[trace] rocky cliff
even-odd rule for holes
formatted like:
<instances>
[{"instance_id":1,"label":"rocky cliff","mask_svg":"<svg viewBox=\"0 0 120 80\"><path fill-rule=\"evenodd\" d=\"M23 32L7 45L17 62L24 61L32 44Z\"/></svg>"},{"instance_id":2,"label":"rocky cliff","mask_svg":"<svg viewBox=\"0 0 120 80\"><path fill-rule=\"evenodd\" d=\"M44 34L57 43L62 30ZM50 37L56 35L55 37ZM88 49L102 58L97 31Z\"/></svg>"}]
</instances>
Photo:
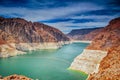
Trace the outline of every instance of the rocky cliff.
<instances>
[{"instance_id":1,"label":"rocky cliff","mask_svg":"<svg viewBox=\"0 0 120 80\"><path fill-rule=\"evenodd\" d=\"M112 47L108 52L106 58L105 56L101 62L100 61L99 72L98 73L94 73L89 76L88 80L119 80L120 78L120 46L115 46L117 47Z\"/></svg>"},{"instance_id":2,"label":"rocky cliff","mask_svg":"<svg viewBox=\"0 0 120 80\"><path fill-rule=\"evenodd\" d=\"M112 20L111 20L107 26L105 28L101 29L101 30L97 36L96 34L96 36L93 40L91 44L87 47L85 51L76 58L75 59L71 65L71 67L69 68L80 70L85 72L91 75L89 76L88 80L118 80L120 79L119 75L120 77L120 65L119 61L120 57L119 55L120 51L120 18L116 18ZM82 68L81 65L84 65ZM102 54L101 52L102 50ZM103 53L104 52L106 53Z\"/></svg>"},{"instance_id":3,"label":"rocky cliff","mask_svg":"<svg viewBox=\"0 0 120 80\"><path fill-rule=\"evenodd\" d=\"M101 31L94 39L92 42L87 48L88 49L102 50L106 50L106 51L112 47L115 46L120 45L120 18L116 18L116 19L111 20L109 24L110 25L108 25L103 29Z\"/></svg>"},{"instance_id":4,"label":"rocky cliff","mask_svg":"<svg viewBox=\"0 0 120 80\"><path fill-rule=\"evenodd\" d=\"M14 55L18 53L20 51L24 51L40 49L48 49L61 47L63 45L67 42L71 41L70 40L67 36L57 29L47 25L41 23L28 21L25 20L20 18L6 18L0 17L0 48L1 52L0 53L0 57L4 57L13 56L13 53L10 53L10 51L15 51L15 54ZM21 54L20 52L19 54Z\"/></svg>"},{"instance_id":5,"label":"rocky cliff","mask_svg":"<svg viewBox=\"0 0 120 80\"><path fill-rule=\"evenodd\" d=\"M14 38L16 43L19 43L24 42L31 43L46 42L54 42L65 41L69 41L69 38L65 36L62 32L57 29L41 23L35 22L33 22L33 23L29 21L29 22L23 19L19 18L2 18L1 16L0 21L0 30L5 32L2 36L2 34L0 35L3 40L6 40L7 37L3 35L6 34L7 36L12 35L10 36Z\"/></svg>"},{"instance_id":6,"label":"rocky cliff","mask_svg":"<svg viewBox=\"0 0 120 80\"><path fill-rule=\"evenodd\" d=\"M75 58L70 67L70 69L77 70L84 72L87 74L90 74L95 72L96 74L98 71L98 67L99 69L100 62L107 54L107 52L98 50L91 50L85 49L82 53Z\"/></svg>"},{"instance_id":7,"label":"rocky cliff","mask_svg":"<svg viewBox=\"0 0 120 80\"><path fill-rule=\"evenodd\" d=\"M108 51L107 56L103 58L104 59L100 62L99 71L98 73L91 74L88 79L89 80L119 80L120 78L120 61L119 63L120 59L120 18L116 18L116 19L111 20L108 26L107 26L102 30L100 34L96 36L92 43L93 44L91 44L86 48L91 49L103 50Z\"/></svg>"},{"instance_id":8,"label":"rocky cliff","mask_svg":"<svg viewBox=\"0 0 120 80\"><path fill-rule=\"evenodd\" d=\"M92 41L90 40L94 39L95 36L100 32L103 27L99 27L101 28L93 28L79 29L73 30L69 33L67 34L68 36L69 37L74 40L81 40Z\"/></svg>"}]
</instances>

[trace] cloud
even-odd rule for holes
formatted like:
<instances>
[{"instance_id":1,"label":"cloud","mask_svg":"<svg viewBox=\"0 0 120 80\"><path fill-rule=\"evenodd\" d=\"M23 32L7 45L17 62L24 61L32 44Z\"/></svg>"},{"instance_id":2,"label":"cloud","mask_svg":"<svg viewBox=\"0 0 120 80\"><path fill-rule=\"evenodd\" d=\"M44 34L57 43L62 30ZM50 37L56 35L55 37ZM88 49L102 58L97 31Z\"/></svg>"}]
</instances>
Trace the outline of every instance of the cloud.
<instances>
[{"instance_id":1,"label":"cloud","mask_svg":"<svg viewBox=\"0 0 120 80\"><path fill-rule=\"evenodd\" d=\"M0 3L0 16L9 17L18 17L23 18L30 21L35 22L42 22L48 25L54 26L55 27L61 30L66 33L73 29L87 28L98 27L102 27L108 24L109 20L113 19L114 18L119 16L120 14L120 6L118 5L120 1L114 0L105 0L107 1L101 0L1 0Z\"/></svg>"},{"instance_id":2,"label":"cloud","mask_svg":"<svg viewBox=\"0 0 120 80\"><path fill-rule=\"evenodd\" d=\"M110 0L109 4L112 6L116 6L120 8L120 0Z\"/></svg>"},{"instance_id":3,"label":"cloud","mask_svg":"<svg viewBox=\"0 0 120 80\"><path fill-rule=\"evenodd\" d=\"M88 28L99 27L103 27L108 24L105 22L92 22L82 23L78 23L64 22L59 22L57 23L46 23L49 25L54 26L62 31L66 33L70 32L72 29L77 29Z\"/></svg>"},{"instance_id":4,"label":"cloud","mask_svg":"<svg viewBox=\"0 0 120 80\"><path fill-rule=\"evenodd\" d=\"M57 18L44 21L42 22L44 23L55 27L61 30L66 33L70 32L72 29L79 29L86 28L101 27L105 27L111 19L116 18L114 17L118 17L118 15L113 15L115 16L109 15L83 15L79 16L74 16L67 18Z\"/></svg>"},{"instance_id":5,"label":"cloud","mask_svg":"<svg viewBox=\"0 0 120 80\"><path fill-rule=\"evenodd\" d=\"M56 18L58 19L53 19L42 21L39 22L48 23L52 23L65 22L77 23L81 23L92 22L90 21L95 22L97 21L93 19L78 19L66 18Z\"/></svg>"},{"instance_id":6,"label":"cloud","mask_svg":"<svg viewBox=\"0 0 120 80\"><path fill-rule=\"evenodd\" d=\"M102 5L103 6L110 6L108 7L113 6L117 6L118 7L120 3L120 1L118 0L105 0L107 1L101 0L1 0L0 3L1 6L8 7L18 7L19 5L19 7L34 8L34 9L38 8L38 9L42 8L46 8L55 7L53 8L58 7L64 7L70 4L84 3L88 3L86 2L91 3L92 3L96 4L100 6Z\"/></svg>"},{"instance_id":7,"label":"cloud","mask_svg":"<svg viewBox=\"0 0 120 80\"><path fill-rule=\"evenodd\" d=\"M24 18L28 20L35 21L37 21L51 19L55 18L64 17L71 14L81 12L89 11L94 10L100 9L103 8L96 5L89 3L82 3L78 4L75 4L77 5L73 4L66 7L53 8L45 9L31 9L19 7L0 7L0 12L1 12L0 14L5 14L9 15L9 14L11 15L12 13L16 13L20 15L24 15L25 16L21 18ZM89 10L88 8L89 6Z\"/></svg>"},{"instance_id":8,"label":"cloud","mask_svg":"<svg viewBox=\"0 0 120 80\"><path fill-rule=\"evenodd\" d=\"M120 14L119 11L120 13L120 9L103 9L99 10L95 10L87 12L82 13L86 15L92 15L90 14L95 15L113 15ZM78 15L79 15L79 14L78 13Z\"/></svg>"}]
</instances>

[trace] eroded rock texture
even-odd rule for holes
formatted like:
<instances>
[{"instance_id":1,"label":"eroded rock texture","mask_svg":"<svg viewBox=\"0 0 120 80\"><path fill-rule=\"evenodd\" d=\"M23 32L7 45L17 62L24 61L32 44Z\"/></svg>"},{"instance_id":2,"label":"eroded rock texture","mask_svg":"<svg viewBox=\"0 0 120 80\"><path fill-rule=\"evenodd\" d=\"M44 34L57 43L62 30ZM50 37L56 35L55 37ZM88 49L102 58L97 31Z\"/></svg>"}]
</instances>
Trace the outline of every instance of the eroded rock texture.
<instances>
[{"instance_id":1,"label":"eroded rock texture","mask_svg":"<svg viewBox=\"0 0 120 80\"><path fill-rule=\"evenodd\" d=\"M88 49L93 49L97 50L95 49L100 50L107 50L114 46L120 45L120 18L116 18L116 19L111 20L109 24L110 25L108 25L103 29L101 31L94 39L91 44L86 48Z\"/></svg>"},{"instance_id":2,"label":"eroded rock texture","mask_svg":"<svg viewBox=\"0 0 120 80\"><path fill-rule=\"evenodd\" d=\"M30 50L43 49L49 49L58 48L65 44L66 44L67 40L69 43L70 39L68 37L59 30L50 26L40 23L36 22L33 22L27 21L23 19L19 18L6 18L0 17L0 57L6 57L13 56L21 54L25 54L23 52Z\"/></svg>"},{"instance_id":3,"label":"eroded rock texture","mask_svg":"<svg viewBox=\"0 0 120 80\"><path fill-rule=\"evenodd\" d=\"M100 64L99 68L99 72L97 73L91 74L89 78L87 79L90 80L120 80L120 46L116 46L118 47L114 47L109 50L106 57L104 57Z\"/></svg>"},{"instance_id":4,"label":"eroded rock texture","mask_svg":"<svg viewBox=\"0 0 120 80\"><path fill-rule=\"evenodd\" d=\"M45 42L52 42L65 41L69 41L69 38L60 31L57 29L41 23L35 22L33 22L33 23L29 21L29 22L23 19L19 18L0 18L0 39L6 40L5 41L9 39L9 40L13 40L14 43L14 39L16 43L24 42L27 43L25 42L29 43L28 42L32 43Z\"/></svg>"},{"instance_id":5,"label":"eroded rock texture","mask_svg":"<svg viewBox=\"0 0 120 80\"><path fill-rule=\"evenodd\" d=\"M99 72L97 73L91 74L88 79L89 80L120 80L120 18L116 18L116 19L111 20L108 26L107 26L102 30L100 34L96 36L97 37L93 40L92 44L89 44L91 45L86 48L90 49L96 49L108 51L107 56L103 58L103 59L100 64L99 68Z\"/></svg>"}]
</instances>

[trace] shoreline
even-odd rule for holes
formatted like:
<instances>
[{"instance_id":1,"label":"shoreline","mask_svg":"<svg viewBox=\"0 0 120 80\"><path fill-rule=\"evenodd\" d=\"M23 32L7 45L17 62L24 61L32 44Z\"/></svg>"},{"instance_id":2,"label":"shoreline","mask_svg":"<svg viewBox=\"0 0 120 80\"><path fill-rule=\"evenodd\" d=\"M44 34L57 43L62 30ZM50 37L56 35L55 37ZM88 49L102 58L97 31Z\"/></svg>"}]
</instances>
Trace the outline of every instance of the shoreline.
<instances>
[{"instance_id":1,"label":"shoreline","mask_svg":"<svg viewBox=\"0 0 120 80\"><path fill-rule=\"evenodd\" d=\"M69 70L76 72L79 72L81 74L89 76L88 75L88 74L82 71L69 68L66 69Z\"/></svg>"},{"instance_id":2,"label":"shoreline","mask_svg":"<svg viewBox=\"0 0 120 80\"><path fill-rule=\"evenodd\" d=\"M88 74L95 73L97 73L99 68L99 65L101 61L107 54L107 52L106 51L98 50L94 50L84 49L84 51L75 58L74 59L74 60L71 64L69 68L75 70L82 71Z\"/></svg>"},{"instance_id":3,"label":"shoreline","mask_svg":"<svg viewBox=\"0 0 120 80\"><path fill-rule=\"evenodd\" d=\"M69 44L72 42L70 41L62 41L58 42L51 42L37 43L17 43L19 44L13 43L9 43L0 45L0 58L5 58L19 55L24 54L26 54L26 52L34 50L50 49L56 49L60 48L64 45Z\"/></svg>"},{"instance_id":4,"label":"shoreline","mask_svg":"<svg viewBox=\"0 0 120 80\"><path fill-rule=\"evenodd\" d=\"M74 40L70 42L78 43L76 42L87 43L92 43L92 41L80 40Z\"/></svg>"},{"instance_id":5,"label":"shoreline","mask_svg":"<svg viewBox=\"0 0 120 80\"><path fill-rule=\"evenodd\" d=\"M31 76L30 76L31 78L36 79L37 78L37 79L41 79L41 74L42 74L42 72L44 72L44 71L49 71L49 73L47 72L47 74L51 74L51 72L54 72L54 69L55 67L58 67L57 69L55 69L56 71L55 71L55 74L60 75L60 78L59 78L59 76L57 76L59 79L66 79L67 80L68 79L69 80L69 79L73 79L73 80L76 79L79 80L81 77L84 80L87 78L88 75L85 74L79 71L76 71L76 70L67 70L68 67L69 67L70 64L71 64L71 61L70 60L73 60L74 58L70 58L69 60L67 57L66 58L63 56L65 54L70 55L66 53L70 52L70 54L72 54L73 52L70 51L65 51L67 49L69 50L69 49L73 49L73 50L76 49L76 47L78 47L77 50L74 52L76 55L79 54L77 50L79 50L79 46L77 46L75 47L73 43L73 46L72 46L71 45L69 46L69 44L65 46L64 48L62 47L63 49L60 49L60 50L58 49L58 51L52 52L52 51L45 51L45 55L42 54L41 56L41 53L38 53L37 54L35 53L35 56L34 56L34 53L32 53L33 55L30 54L30 55L28 54L27 56L26 55L24 56L17 57L17 59L16 58L12 58L13 61L14 59L17 60L18 62L15 62L19 64L19 61L21 62L29 61L30 60L30 62L34 62L34 63L32 63L33 64L39 63L40 64L35 66L36 67L36 70L32 71L32 73L36 72L36 74L40 73L40 78L39 75L34 75L34 74L31 74ZM26 66L28 66L28 67L31 66L31 63L28 62L29 64L25 65L26 68L24 69L24 65L22 69L24 69L25 70L27 67ZM48 63L48 65L44 65L42 67L40 67L41 63L43 63L44 60L45 64L47 64ZM30 71L32 69L32 67L25 71ZM39 68L42 68L38 72L36 72L37 71L37 68L39 69ZM55 77L51 77L52 75L49 76L51 79ZM84 47L82 47L81 52L84 49ZM29 72L27 73L28 75L26 75L27 76L29 77ZM18 74L15 68L15 69L16 74ZM21 61L21 59L23 59L23 58L26 60L23 60ZM51 64L50 64L51 66L48 66L50 62ZM45 79L43 78L45 76L45 73L42 78ZM76 44L75 45L79 45L80 43ZM32 56L34 56L34 58L32 59ZM40 61L40 62L35 62L35 61ZM21 69L21 67L17 67ZM25 74L21 74L21 75L25 75ZM40 52L44 53L43 51ZM66 46L68 46L68 47L66 48ZM61 60L61 59L64 59L64 60ZM47 66L47 67L44 67L44 66ZM61 78L61 76L64 76ZM48 53L47 55L46 53ZM59 55L59 53L61 54ZM59 58L61 58L60 60ZM68 61L66 62L66 60ZM56 64L58 65L56 66ZM55 65L54 67L53 65ZM46 68L48 68L47 70ZM1 74L3 74L2 72ZM52 54L52 57L51 54ZM64 60L65 60L65 63ZM11 64L8 64L11 65ZM14 67L14 66L11 66ZM46 69L46 70L43 69ZM10 72L11 73L12 71ZM70 48L70 47L72 47ZM58 51L60 51L58 52ZM70 56L71 57L71 55ZM31 60L33 60L31 61ZM25 64L23 63L23 64ZM58 63L60 63L58 64ZM34 65L33 66L34 67ZM61 66L61 65L63 65ZM4 68L4 66L3 67ZM49 68L49 67L51 67ZM13 69L14 70L14 68ZM42 72L41 71L42 70ZM62 72L61 71L62 70ZM58 72L56 73L56 72ZM56 75L55 76L56 77ZM85 44L86 45L86 44ZM68 48L69 48L69 49ZM63 51L64 51L64 52ZM50 53L49 53L50 52ZM55 53L55 54L54 53ZM39 55L38 55L39 54ZM54 55L53 55L54 54ZM56 55L57 54L57 55ZM62 54L63 54L63 55ZM42 55L43 55L43 56ZM66 55L65 55L66 56ZM50 56L50 57L49 57ZM26 58L26 59L25 58ZM20 59L20 60L19 59ZM68 59L68 60L67 59ZM8 60L9 61L9 60ZM54 62L55 61L55 62ZM46 63L47 62L47 63ZM53 63L52 63L53 62ZM16 64L17 65L17 64ZM30 65L29 64L30 64ZM52 65L51 65L52 64ZM59 65L60 64L60 65ZM19 65L18 65L19 66ZM59 67L60 66L60 67ZM62 67L62 68L61 68ZM12 70L12 69L11 69ZM49 70L50 70L50 71ZM9 71L8 72L9 72ZM65 75L64 75L65 74ZM53 80L54 80L54 79Z\"/></svg>"}]
</instances>

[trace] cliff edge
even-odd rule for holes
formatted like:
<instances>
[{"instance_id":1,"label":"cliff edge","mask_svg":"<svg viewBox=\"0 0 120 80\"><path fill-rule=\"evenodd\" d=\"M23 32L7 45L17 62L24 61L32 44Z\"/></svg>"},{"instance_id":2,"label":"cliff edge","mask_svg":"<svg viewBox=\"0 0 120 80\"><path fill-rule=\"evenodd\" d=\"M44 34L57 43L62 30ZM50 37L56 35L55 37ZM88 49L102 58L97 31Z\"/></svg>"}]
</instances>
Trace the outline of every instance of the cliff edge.
<instances>
[{"instance_id":1,"label":"cliff edge","mask_svg":"<svg viewBox=\"0 0 120 80\"><path fill-rule=\"evenodd\" d=\"M97 73L90 74L88 80L119 80L120 78L120 46L115 46L117 47L112 47L108 52L106 57L104 57L100 63L99 70L99 72Z\"/></svg>"},{"instance_id":2,"label":"cliff edge","mask_svg":"<svg viewBox=\"0 0 120 80\"><path fill-rule=\"evenodd\" d=\"M25 54L23 53L30 50L43 49L54 49L58 48L67 43L69 43L70 39L64 34L59 30L50 26L40 23L36 22L27 21L21 18L6 18L0 17L0 57L7 57L16 55L21 54Z\"/></svg>"},{"instance_id":3,"label":"cliff edge","mask_svg":"<svg viewBox=\"0 0 120 80\"><path fill-rule=\"evenodd\" d=\"M104 28L103 28L99 34L94 38L92 42L87 48L88 49L101 50L105 50L106 51L110 49L111 47L115 46L120 45L120 17L118 18L116 18L110 21L108 25Z\"/></svg>"},{"instance_id":4,"label":"cliff edge","mask_svg":"<svg viewBox=\"0 0 120 80\"><path fill-rule=\"evenodd\" d=\"M119 61L120 57L119 55L120 51L120 17L118 18L116 18L110 21L108 25L100 31L98 35L96 35L96 36L93 40L91 44L84 50L82 54L81 54L76 58L74 60L70 67L70 68L86 72L86 73L90 74L88 78L88 80L118 80L120 79L119 75L120 77L120 65ZM84 67L81 67L82 66Z\"/></svg>"},{"instance_id":5,"label":"cliff edge","mask_svg":"<svg viewBox=\"0 0 120 80\"><path fill-rule=\"evenodd\" d=\"M120 17L115 19L114 19L110 21L109 25L105 27L106 28L102 30L100 34L96 36L97 37L93 40L92 44L91 44L86 48L88 49L92 49L103 50L108 51L107 56L104 57L100 63L99 69L98 73L94 73L89 76L88 80L119 80L120 78Z\"/></svg>"}]
</instances>

